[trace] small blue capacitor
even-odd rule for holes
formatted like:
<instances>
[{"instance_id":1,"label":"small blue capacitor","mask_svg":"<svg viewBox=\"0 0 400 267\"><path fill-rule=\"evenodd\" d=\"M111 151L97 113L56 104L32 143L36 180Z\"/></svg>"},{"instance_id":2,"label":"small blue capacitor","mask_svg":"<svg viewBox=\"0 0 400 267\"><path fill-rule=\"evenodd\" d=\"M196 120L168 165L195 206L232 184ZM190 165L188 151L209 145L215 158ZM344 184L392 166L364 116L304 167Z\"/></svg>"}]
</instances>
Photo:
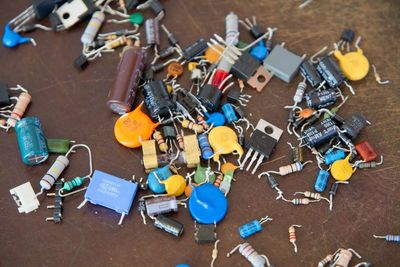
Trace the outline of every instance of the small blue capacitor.
<instances>
[{"instance_id":1,"label":"small blue capacitor","mask_svg":"<svg viewBox=\"0 0 400 267\"><path fill-rule=\"evenodd\" d=\"M253 47L250 52L251 57L252 56L261 62L267 57L268 53L267 47L266 46L263 40L261 40L258 44L258 45Z\"/></svg>"},{"instance_id":2,"label":"small blue capacitor","mask_svg":"<svg viewBox=\"0 0 400 267\"><path fill-rule=\"evenodd\" d=\"M203 133L203 134L198 135L198 140L201 151L202 158L205 160L209 160L213 155L213 152L208 140L208 135L207 133Z\"/></svg>"},{"instance_id":3,"label":"small blue capacitor","mask_svg":"<svg viewBox=\"0 0 400 267\"><path fill-rule=\"evenodd\" d=\"M167 165L166 166L152 170L148 175L148 180L147 178L149 188L152 192L157 194L164 193L166 190L164 185L159 183L157 177L162 181L168 179L171 175L172 177L172 173L169 168L171 166Z\"/></svg>"},{"instance_id":4,"label":"small blue capacitor","mask_svg":"<svg viewBox=\"0 0 400 267\"><path fill-rule=\"evenodd\" d=\"M221 126L225 125L225 117L222 113L218 112L214 112L210 114L209 113L205 113L205 114L207 117L206 123L209 125L213 125L213 127Z\"/></svg>"},{"instance_id":5,"label":"small blue capacitor","mask_svg":"<svg viewBox=\"0 0 400 267\"><path fill-rule=\"evenodd\" d=\"M14 32L11 28L9 24L6 24L4 29L4 33L2 39L2 41L3 45L9 48L11 48L19 45L25 43L32 42L35 46L35 44L32 38L28 37L25 37L16 32Z\"/></svg>"},{"instance_id":6,"label":"small blue capacitor","mask_svg":"<svg viewBox=\"0 0 400 267\"><path fill-rule=\"evenodd\" d=\"M328 165L332 164L333 163L338 160L343 159L346 157L345 152L342 150L338 149L336 150L332 150L325 154L324 159L325 164Z\"/></svg>"},{"instance_id":7,"label":"small blue capacitor","mask_svg":"<svg viewBox=\"0 0 400 267\"><path fill-rule=\"evenodd\" d=\"M237 121L238 119L237 115L236 115L234 107L230 103L226 103L222 105L222 110L225 117L228 122L229 123L231 124Z\"/></svg>"},{"instance_id":8,"label":"small blue capacitor","mask_svg":"<svg viewBox=\"0 0 400 267\"><path fill-rule=\"evenodd\" d=\"M27 165L31 166L39 164L43 162L48 158L49 154L45 137L44 136L39 119L36 117L27 117L18 121L15 126L16 133L20 151L23 163Z\"/></svg>"},{"instance_id":9,"label":"small blue capacitor","mask_svg":"<svg viewBox=\"0 0 400 267\"><path fill-rule=\"evenodd\" d=\"M267 216L263 218L262 218L259 220L254 220L248 223L243 225L238 228L239 233L242 238L246 238L256 233L261 231L263 229L262 224L268 221L270 221L273 219Z\"/></svg>"},{"instance_id":10,"label":"small blue capacitor","mask_svg":"<svg viewBox=\"0 0 400 267\"><path fill-rule=\"evenodd\" d=\"M318 173L318 175L315 182L314 188L316 192L324 192L324 191L326 188L328 181L329 176L329 172L326 171L322 169L320 169Z\"/></svg>"}]
</instances>

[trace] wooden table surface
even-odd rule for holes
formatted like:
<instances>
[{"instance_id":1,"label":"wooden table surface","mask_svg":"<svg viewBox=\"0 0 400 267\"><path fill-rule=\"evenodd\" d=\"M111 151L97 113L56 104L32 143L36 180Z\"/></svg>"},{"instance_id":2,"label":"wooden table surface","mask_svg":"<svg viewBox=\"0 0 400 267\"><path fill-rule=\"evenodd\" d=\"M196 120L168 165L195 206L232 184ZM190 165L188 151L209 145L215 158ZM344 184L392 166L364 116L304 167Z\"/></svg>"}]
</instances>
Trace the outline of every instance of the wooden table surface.
<instances>
[{"instance_id":1,"label":"wooden table surface","mask_svg":"<svg viewBox=\"0 0 400 267\"><path fill-rule=\"evenodd\" d=\"M372 262L376 266L399 266L400 255L398 245L371 238L373 234L400 234L399 166L400 138L399 77L400 61L399 56L400 6L398 1L314 1L304 9L297 8L301 1L236 0L194 1L163 1L167 14L163 21L185 48L199 37L210 38L213 33L225 34L224 17L232 10L242 18L256 15L258 25L278 27L278 31L274 36L274 43L285 42L288 49L300 55L311 55L324 46L337 41L343 28L349 27L363 37L361 47L371 63L376 65L383 79L390 79L390 85L381 86L376 83L372 71L363 81L351 83L357 92L339 112L344 118L354 112L362 112L372 124L364 129L357 140L368 140L379 154L385 157L384 164L376 169L358 170L350 180L350 185L340 187L332 213L325 202L299 207L275 200L276 194L267 184L246 172L238 172L228 197L229 207L227 216L217 227L220 251L215 266L250 266L238 252L228 259L225 254L243 240L238 236L237 227L249 221L269 214L273 219L263 231L246 240L261 254L266 254L275 266L316 266L319 260L340 248L353 248L363 256L362 261ZM187 210L181 208L174 217L186 225L182 238L175 238L149 225L143 225L135 202L122 227L117 225L119 214L105 208L88 204L80 210L75 209L83 199L83 194L78 194L64 200L63 222L59 225L44 220L53 213L45 207L52 204L54 200L41 196L41 209L30 214L18 214L15 204L8 190L29 180L38 191L40 179L57 157L53 154L44 164L30 168L21 162L15 131L7 133L1 132L0 145L0 266L174 266L179 263L186 263L192 266L208 266L211 260L212 244L198 244L193 240L194 224ZM42 123L45 135L50 138L68 138L92 147L95 168L125 178L145 176L144 169L141 165L142 149L128 149L121 146L114 140L113 127L117 117L105 105L106 96L113 81L119 58L117 53L107 54L95 61L84 72L78 72L71 64L81 51L80 36L87 23L83 23L67 31L57 33L38 31L31 34L38 44L37 48L27 44L14 49L0 48L0 80L12 85L20 84L29 89L33 99L26 116L38 116ZM287 112L282 107L291 103L297 83L301 80L299 76L289 85L274 77L260 95L251 89L245 91L254 96L246 112L253 124L262 118L281 128L286 128ZM288 194L312 189L317 170L315 163L306 167L303 172L279 179L280 187ZM289 163L289 151L286 141L296 142L294 138L285 132L270 161L260 166L260 171L272 170ZM14 16L28 6L27 0L4 1L0 10L0 24L4 25ZM87 173L87 155L83 152L72 156L70 166L64 173L64 177L70 178ZM304 226L297 230L299 253L295 254L288 240L288 228L292 223ZM252 40L247 31L241 28L241 40ZM114 25L106 25L103 32L119 28ZM189 85L187 76L179 81L185 85ZM161 34L164 48L166 44L165 34ZM153 16L151 11L145 11L145 17ZM352 266L361 261L353 257Z\"/></svg>"}]
</instances>

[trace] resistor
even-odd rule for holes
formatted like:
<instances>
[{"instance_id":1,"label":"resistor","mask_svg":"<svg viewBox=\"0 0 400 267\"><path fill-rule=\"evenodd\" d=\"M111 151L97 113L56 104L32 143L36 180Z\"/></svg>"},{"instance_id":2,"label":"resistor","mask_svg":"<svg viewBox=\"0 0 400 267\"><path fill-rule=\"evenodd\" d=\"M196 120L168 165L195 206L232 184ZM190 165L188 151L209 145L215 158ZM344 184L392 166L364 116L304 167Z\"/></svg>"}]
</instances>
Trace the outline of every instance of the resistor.
<instances>
[{"instance_id":1,"label":"resistor","mask_svg":"<svg viewBox=\"0 0 400 267\"><path fill-rule=\"evenodd\" d=\"M214 265L214 261L215 262L218 256L218 250L217 246L220 241L221 240L216 240L214 244L214 248L212 252L212 256L211 267L215 266Z\"/></svg>"},{"instance_id":2,"label":"resistor","mask_svg":"<svg viewBox=\"0 0 400 267\"><path fill-rule=\"evenodd\" d=\"M236 115L235 110L232 105L233 104L227 103L226 103L222 105L222 110L225 117L229 124L230 122L231 124L237 121L238 121L238 117Z\"/></svg>"},{"instance_id":3,"label":"resistor","mask_svg":"<svg viewBox=\"0 0 400 267\"><path fill-rule=\"evenodd\" d=\"M301 227L301 225L291 225L288 230L289 234L289 242L293 244L294 248L294 252L297 253L298 249L297 250L296 240L295 227Z\"/></svg>"},{"instance_id":4,"label":"resistor","mask_svg":"<svg viewBox=\"0 0 400 267\"><path fill-rule=\"evenodd\" d=\"M153 134L153 138L157 141L158 146L161 152L162 152L166 153L168 150L168 145L166 144L161 132L156 130Z\"/></svg>"},{"instance_id":5,"label":"resistor","mask_svg":"<svg viewBox=\"0 0 400 267\"><path fill-rule=\"evenodd\" d=\"M380 239L384 239L389 242L400 242L400 235L389 235L381 236L373 235L374 238Z\"/></svg>"},{"instance_id":6,"label":"resistor","mask_svg":"<svg viewBox=\"0 0 400 267\"><path fill-rule=\"evenodd\" d=\"M301 194L308 198L310 198L314 200L320 201L321 199L326 200L329 204L329 200L327 198L323 197L318 193L310 192L311 191L306 191L304 192L295 192L294 195Z\"/></svg>"},{"instance_id":7,"label":"resistor","mask_svg":"<svg viewBox=\"0 0 400 267\"><path fill-rule=\"evenodd\" d=\"M238 228L239 233L242 238L246 238L256 233L261 231L263 229L262 224L263 224L269 221L273 221L271 220L273 219L268 216L264 217L259 220L254 220L248 223L243 225Z\"/></svg>"},{"instance_id":8,"label":"resistor","mask_svg":"<svg viewBox=\"0 0 400 267\"><path fill-rule=\"evenodd\" d=\"M331 262L331 266L336 267L348 267L351 260L353 255L352 253L354 253L358 258L362 258L361 257L357 252L350 248L348 249L340 249L338 253L335 256L332 263Z\"/></svg>"},{"instance_id":9,"label":"resistor","mask_svg":"<svg viewBox=\"0 0 400 267\"><path fill-rule=\"evenodd\" d=\"M121 36L118 41L114 40L110 42L107 42L105 46L107 50L108 49L112 49L117 48L117 47L122 46L127 43L127 38L125 36Z\"/></svg>"},{"instance_id":10,"label":"resistor","mask_svg":"<svg viewBox=\"0 0 400 267\"><path fill-rule=\"evenodd\" d=\"M318 267L323 267L327 265L328 263L332 261L333 257L333 256L334 255L330 254L328 255L318 263Z\"/></svg>"},{"instance_id":11,"label":"resistor","mask_svg":"<svg viewBox=\"0 0 400 267\"><path fill-rule=\"evenodd\" d=\"M26 92L22 92L19 96L17 101L11 114L7 121L7 125L13 127L15 126L17 120L20 120L25 112L28 105L31 101L32 97Z\"/></svg>"},{"instance_id":12,"label":"resistor","mask_svg":"<svg viewBox=\"0 0 400 267\"><path fill-rule=\"evenodd\" d=\"M178 143L178 147L182 150L185 150L184 141L183 136L177 132L176 135L176 139Z\"/></svg>"},{"instance_id":13,"label":"resistor","mask_svg":"<svg viewBox=\"0 0 400 267\"><path fill-rule=\"evenodd\" d=\"M160 44L159 35L159 27L158 20L156 19L147 19L145 22L145 29L147 45L151 46L154 45L158 45Z\"/></svg>"},{"instance_id":14,"label":"resistor","mask_svg":"<svg viewBox=\"0 0 400 267\"><path fill-rule=\"evenodd\" d=\"M71 191L73 188L81 186L83 183L85 178L81 177L76 177L70 181L65 182L62 189L64 191Z\"/></svg>"},{"instance_id":15,"label":"resistor","mask_svg":"<svg viewBox=\"0 0 400 267\"><path fill-rule=\"evenodd\" d=\"M208 136L207 133L203 133L198 136L198 140L201 151L202 158L205 160L209 160L213 155L213 152L208 140Z\"/></svg>"},{"instance_id":16,"label":"resistor","mask_svg":"<svg viewBox=\"0 0 400 267\"><path fill-rule=\"evenodd\" d=\"M239 40L239 21L238 17L235 13L231 12L226 16L225 20L226 30L226 34L225 41L230 45L235 46L238 44Z\"/></svg>"},{"instance_id":17,"label":"resistor","mask_svg":"<svg viewBox=\"0 0 400 267\"><path fill-rule=\"evenodd\" d=\"M284 176L288 174L296 172L300 172L306 164L311 163L313 162L311 161L307 161L304 163L298 162L290 164L291 165L282 166L280 167L278 172L272 171L265 172L259 175L265 174L272 173L278 174L282 176Z\"/></svg>"},{"instance_id":18,"label":"resistor","mask_svg":"<svg viewBox=\"0 0 400 267\"><path fill-rule=\"evenodd\" d=\"M311 201L307 198L297 199L296 198L290 201L287 201L293 203L295 205L308 205L308 204L313 201Z\"/></svg>"},{"instance_id":19,"label":"resistor","mask_svg":"<svg viewBox=\"0 0 400 267\"><path fill-rule=\"evenodd\" d=\"M379 162L374 161L366 162L361 162L356 165L356 167L361 169L366 168L375 168L380 165L382 165L383 161L383 156L381 156L381 161Z\"/></svg>"},{"instance_id":20,"label":"resistor","mask_svg":"<svg viewBox=\"0 0 400 267\"><path fill-rule=\"evenodd\" d=\"M94 12L84 32L81 37L81 43L85 45L87 45L91 44L94 40L103 23L105 19L105 15L104 13L100 11L95 11L97 12Z\"/></svg>"},{"instance_id":21,"label":"resistor","mask_svg":"<svg viewBox=\"0 0 400 267\"><path fill-rule=\"evenodd\" d=\"M181 123L182 127L188 129L195 131L197 133L203 133L204 131L204 129L202 125L199 125L194 123L190 121L185 119L186 120L182 120Z\"/></svg>"},{"instance_id":22,"label":"resistor","mask_svg":"<svg viewBox=\"0 0 400 267\"><path fill-rule=\"evenodd\" d=\"M297 85L297 88L295 93L293 97L293 101L295 102L295 105L302 102L303 97L306 89L307 85L304 80Z\"/></svg>"},{"instance_id":23,"label":"resistor","mask_svg":"<svg viewBox=\"0 0 400 267\"><path fill-rule=\"evenodd\" d=\"M219 187L221 182L222 182L224 177L223 174L219 174L216 178L216 180L215 180L213 185L217 187Z\"/></svg>"},{"instance_id":24,"label":"resistor","mask_svg":"<svg viewBox=\"0 0 400 267\"><path fill-rule=\"evenodd\" d=\"M203 116L199 115L197 117L198 124L202 125L204 129L209 129L210 126L208 125Z\"/></svg>"},{"instance_id":25,"label":"resistor","mask_svg":"<svg viewBox=\"0 0 400 267\"><path fill-rule=\"evenodd\" d=\"M237 246L227 254L227 257L231 257L229 256L235 252L235 251L239 249L240 254L244 257L251 263L253 267L264 267L266 262L268 267L270 264L268 258L264 255L259 255L252 246L248 243L242 243L244 244L240 244Z\"/></svg>"},{"instance_id":26,"label":"resistor","mask_svg":"<svg viewBox=\"0 0 400 267\"><path fill-rule=\"evenodd\" d=\"M58 156L56 160L52 165L45 175L44 175L40 181L40 184L41 188L46 190L50 190L53 185L57 180L66 167L69 165L69 161L67 157L65 156Z\"/></svg>"}]
</instances>

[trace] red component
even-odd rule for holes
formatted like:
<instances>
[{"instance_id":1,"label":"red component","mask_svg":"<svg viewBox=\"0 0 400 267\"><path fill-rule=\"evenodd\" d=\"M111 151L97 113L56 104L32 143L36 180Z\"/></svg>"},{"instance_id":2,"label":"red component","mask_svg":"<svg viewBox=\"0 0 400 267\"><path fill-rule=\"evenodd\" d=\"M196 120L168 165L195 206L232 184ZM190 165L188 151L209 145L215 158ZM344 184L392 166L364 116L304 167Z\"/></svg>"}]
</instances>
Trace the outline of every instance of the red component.
<instances>
[{"instance_id":1,"label":"red component","mask_svg":"<svg viewBox=\"0 0 400 267\"><path fill-rule=\"evenodd\" d=\"M223 86L221 89L220 86L222 82L229 74L229 73L219 69L217 69L212 79L212 80L211 84L216 87L217 87L221 90L223 90Z\"/></svg>"},{"instance_id":2,"label":"red component","mask_svg":"<svg viewBox=\"0 0 400 267\"><path fill-rule=\"evenodd\" d=\"M362 158L364 160L367 162L369 162L375 160L378 156L371 145L366 141L363 141L355 146L356 150L358 153Z\"/></svg>"}]
</instances>

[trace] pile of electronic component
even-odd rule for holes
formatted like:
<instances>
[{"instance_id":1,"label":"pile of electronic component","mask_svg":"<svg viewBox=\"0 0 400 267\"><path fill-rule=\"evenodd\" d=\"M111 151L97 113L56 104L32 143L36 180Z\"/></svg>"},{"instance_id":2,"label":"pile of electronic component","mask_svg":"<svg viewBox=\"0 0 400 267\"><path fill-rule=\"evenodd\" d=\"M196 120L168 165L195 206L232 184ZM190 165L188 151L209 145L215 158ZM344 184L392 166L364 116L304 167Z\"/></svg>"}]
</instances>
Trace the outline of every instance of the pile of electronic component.
<instances>
[{"instance_id":1,"label":"pile of electronic component","mask_svg":"<svg viewBox=\"0 0 400 267\"><path fill-rule=\"evenodd\" d=\"M78 68L84 68L89 61L120 45L124 45L114 83L108 94L107 105L118 117L114 126L115 139L123 146L129 148L142 148L143 164L148 177L129 181L98 170L93 171L91 149L83 144L70 145L70 140L46 140L37 117L21 118L29 102L25 90L19 86L15 89L24 90L18 98L10 97L8 93L14 88L0 87L1 106L0 115L9 119L0 121L6 130L15 127L23 162L29 165L38 165L48 158L49 151L61 154L40 181L40 193L35 193L29 182L10 190L21 212L28 213L40 207L38 196L55 185L55 200L53 217L46 219L61 223L62 198L85 190L85 196L80 208L87 202L112 209L121 214L120 224L129 212L138 188L152 193L139 197L138 209L144 223L150 218L156 227L177 237L183 234L184 225L166 214L178 211L178 205L186 206L195 222L195 240L200 243L215 242L212 266L217 256L216 225L227 215L228 205L227 196L231 187L235 171L242 170L255 174L262 162L269 160L284 131L264 119L259 119L255 126L246 117L245 107L252 97L244 92L246 85L261 93L273 75L289 84L299 71L304 78L297 87L289 113L287 132L297 137L298 144L292 147L292 162L276 171L263 172L258 176L267 175L270 186L278 192L278 198L296 205L307 204L324 200L331 206L339 183L347 183L356 169L377 167L382 162L375 162L378 156L368 142L354 142L359 133L369 122L361 113L355 113L345 119L338 115L339 108L348 98L339 87L346 86L355 93L348 81L360 80L368 74L369 63L356 42L357 52L350 52L349 48L355 34L350 30L345 30L333 52L316 59L320 52L309 60L290 51L280 44L272 45L272 37L277 28L261 28L254 18L241 20L232 12L226 16L226 34L225 39L216 34L207 41L202 37L183 49L176 37L160 21L164 14L162 6L155 0L146 1L138 6L138 1L128 1L117 10L110 7L113 1L61 1L46 9L55 30L67 29L87 15L93 15L82 37L83 53L75 62ZM304 161L303 148L307 146L315 157L320 169L314 187L315 191L295 192L306 197L287 199L274 177L301 171L310 161ZM16 32L43 27L31 22L33 16L40 20L38 1L34 1L33 6L8 24L3 39L9 47L28 41ZM90 171L88 175L76 177L68 181L60 178L63 171L69 164L69 157L79 146L88 150ZM134 29L97 34L105 18L104 13L122 16L134 25ZM267 256L258 254L247 242L237 246L229 255L237 250L254 266L270 266ZM146 47L142 47L137 31L143 20L140 14L127 15L127 9L152 7L158 17L145 20ZM340 264L347 267L354 251L341 249L322 261L319 266ZM268 216L239 227L240 237L245 238L262 230L261 224L271 220ZM254 40L249 44L239 41L239 24L248 30ZM187 89L177 82L187 67L192 85ZM291 225L289 229L289 240L297 251L295 228L301 225ZM168 39L168 47L160 49L160 27ZM321 195L326 189L330 174L334 178L327 198ZM164 70L168 73L163 80L154 78L156 73ZM230 154L237 155L237 163L226 161L225 156ZM71 7L75 23L63 15ZM133 109L134 103L142 94L143 102ZM342 51L347 44L348 51L344 55ZM13 99L17 101L15 107L10 104ZM313 89L306 93L307 84ZM77 10L87 10L78 15ZM85 179L90 181L85 187Z\"/></svg>"}]
</instances>

